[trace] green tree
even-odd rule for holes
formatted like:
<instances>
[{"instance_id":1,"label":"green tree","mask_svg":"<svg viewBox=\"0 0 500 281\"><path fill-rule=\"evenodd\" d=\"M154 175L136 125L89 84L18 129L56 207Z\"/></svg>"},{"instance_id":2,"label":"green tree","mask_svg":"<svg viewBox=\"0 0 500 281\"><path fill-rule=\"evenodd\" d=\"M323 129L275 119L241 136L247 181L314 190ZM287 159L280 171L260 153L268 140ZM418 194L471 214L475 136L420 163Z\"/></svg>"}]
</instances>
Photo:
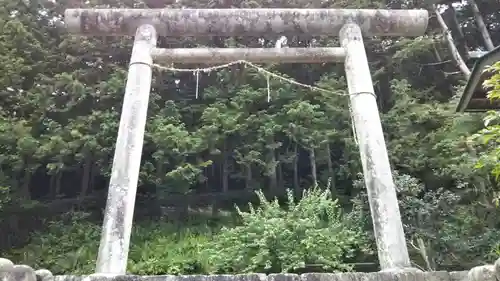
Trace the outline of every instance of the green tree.
<instances>
[{"instance_id":1,"label":"green tree","mask_svg":"<svg viewBox=\"0 0 500 281\"><path fill-rule=\"evenodd\" d=\"M480 141L486 148L480 155L479 161L477 163L476 168L488 170L498 183L500 180L500 111L489 111L484 118L484 128L474 135L473 139ZM484 84L489 90L487 96L492 102L496 102L500 100L500 62L497 62L488 69L486 71L492 72L493 74ZM495 200L497 203L500 198L498 191L495 191Z\"/></svg>"}]
</instances>

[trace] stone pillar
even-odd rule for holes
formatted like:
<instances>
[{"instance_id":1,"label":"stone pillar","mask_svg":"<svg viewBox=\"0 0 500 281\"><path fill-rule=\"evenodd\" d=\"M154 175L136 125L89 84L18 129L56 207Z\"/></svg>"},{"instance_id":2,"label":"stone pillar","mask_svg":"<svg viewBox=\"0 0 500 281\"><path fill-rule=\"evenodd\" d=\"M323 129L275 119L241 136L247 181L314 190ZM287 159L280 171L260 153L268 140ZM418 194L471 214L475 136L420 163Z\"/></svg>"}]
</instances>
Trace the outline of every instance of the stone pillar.
<instances>
[{"instance_id":1,"label":"stone pillar","mask_svg":"<svg viewBox=\"0 0 500 281\"><path fill-rule=\"evenodd\" d=\"M126 270L131 232L138 179L143 146L144 135L152 77L152 62L151 51L156 45L157 36L155 28L151 25L142 25L137 29L130 62L118 134L113 162L99 250L96 268L96 274L125 274Z\"/></svg>"},{"instance_id":2,"label":"stone pillar","mask_svg":"<svg viewBox=\"0 0 500 281\"><path fill-rule=\"evenodd\" d=\"M403 229L397 198L389 161L371 76L360 27L352 23L344 25L340 32L341 45L345 48L346 53L345 68L350 99L350 105L352 109L354 126L356 130L365 183L367 190L377 247L380 266L383 271L403 269L411 266Z\"/></svg>"}]
</instances>

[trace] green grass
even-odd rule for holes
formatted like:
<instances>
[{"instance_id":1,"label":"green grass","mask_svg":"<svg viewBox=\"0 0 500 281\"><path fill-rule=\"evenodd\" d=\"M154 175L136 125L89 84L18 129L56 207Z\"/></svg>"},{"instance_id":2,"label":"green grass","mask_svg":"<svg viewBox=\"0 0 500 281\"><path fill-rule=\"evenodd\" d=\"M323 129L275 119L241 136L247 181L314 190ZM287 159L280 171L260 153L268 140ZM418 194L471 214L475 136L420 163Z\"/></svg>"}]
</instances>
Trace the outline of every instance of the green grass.
<instances>
[{"instance_id":1,"label":"green grass","mask_svg":"<svg viewBox=\"0 0 500 281\"><path fill-rule=\"evenodd\" d=\"M267 200L261 192L259 196L259 203L247 212L219 212L215 215L211 210L190 210L180 219L172 220L168 218L179 217L179 213L173 213L151 221L140 221L133 226L128 261L128 273L142 275L236 273L260 272L264 273L293 272L301 272L308 270L350 271L353 267L349 262L358 256L368 253L363 232L359 227L354 226L350 218L341 216L341 211L336 201L331 199L328 192L315 188L305 193L302 199L296 203L292 191L287 194L287 201L284 205L275 200ZM32 235L30 243L22 248L13 250L6 257L17 263L23 263L38 269L43 268L50 270L55 274L84 275L93 273L95 266L101 231L101 226L90 220L89 214L74 212L65 215L47 224L47 230Z\"/></svg>"},{"instance_id":2,"label":"green grass","mask_svg":"<svg viewBox=\"0 0 500 281\"><path fill-rule=\"evenodd\" d=\"M134 225L132 233L129 257L128 272L135 274L153 275L164 274L200 274L209 272L208 259L202 256L202 248L223 225L231 225L234 221L231 213L220 213L215 217L205 210L190 210L187 220L182 225L168 220L143 222ZM62 223L64 218L56 222L49 222L47 231L32 234L31 243L22 248L13 250L5 256L16 263L24 263L36 268L45 268L50 270L55 274L67 274L78 275L94 273L95 265L100 237L100 225L89 221L86 214L80 213L72 213L68 215L70 223Z\"/></svg>"}]
</instances>

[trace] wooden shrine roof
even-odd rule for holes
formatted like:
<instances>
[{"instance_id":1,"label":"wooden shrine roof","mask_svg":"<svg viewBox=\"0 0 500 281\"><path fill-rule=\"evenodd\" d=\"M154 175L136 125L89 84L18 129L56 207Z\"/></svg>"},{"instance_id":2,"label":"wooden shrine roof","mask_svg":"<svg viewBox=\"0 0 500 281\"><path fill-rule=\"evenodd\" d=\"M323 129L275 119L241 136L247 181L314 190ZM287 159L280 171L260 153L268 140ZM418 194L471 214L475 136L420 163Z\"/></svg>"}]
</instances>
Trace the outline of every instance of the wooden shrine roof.
<instances>
[{"instance_id":1,"label":"wooden shrine roof","mask_svg":"<svg viewBox=\"0 0 500 281\"><path fill-rule=\"evenodd\" d=\"M491 102L487 97L487 89L484 89L483 82L492 76L492 73L483 71L488 67L500 60L500 45L498 47L478 58L475 64L459 102L456 111L459 112L482 112L490 110L500 110L500 101Z\"/></svg>"}]
</instances>

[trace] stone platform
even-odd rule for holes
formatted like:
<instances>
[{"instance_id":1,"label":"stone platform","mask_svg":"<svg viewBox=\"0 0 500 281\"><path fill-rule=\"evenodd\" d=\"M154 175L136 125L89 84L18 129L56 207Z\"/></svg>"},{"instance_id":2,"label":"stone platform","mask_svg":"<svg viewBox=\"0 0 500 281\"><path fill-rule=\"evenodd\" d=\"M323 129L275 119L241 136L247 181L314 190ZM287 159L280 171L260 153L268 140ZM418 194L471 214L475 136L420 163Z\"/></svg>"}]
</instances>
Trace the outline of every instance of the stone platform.
<instances>
[{"instance_id":1,"label":"stone platform","mask_svg":"<svg viewBox=\"0 0 500 281\"><path fill-rule=\"evenodd\" d=\"M468 281L468 271L451 272L441 271L435 272L385 272L363 273L307 273L299 275L295 274L272 274L268 275L262 274L219 275L184 275L176 276L170 275L148 276L124 275L126 276L101 276L97 275L83 276L54 276L52 281ZM22 281L20 280L11 280L14 281Z\"/></svg>"},{"instance_id":2,"label":"stone platform","mask_svg":"<svg viewBox=\"0 0 500 281\"><path fill-rule=\"evenodd\" d=\"M412 270L412 271L379 272L363 273L315 273L293 274L248 274L226 275L163 275L151 276L129 275L108 275L94 274L85 276L63 275L59 275L53 276L49 270L43 269L35 270L27 265L15 265L9 260L0 258L0 281L500 281L500 259L493 264L475 267L468 271L457 271L453 272L441 271L425 272Z\"/></svg>"}]
</instances>

